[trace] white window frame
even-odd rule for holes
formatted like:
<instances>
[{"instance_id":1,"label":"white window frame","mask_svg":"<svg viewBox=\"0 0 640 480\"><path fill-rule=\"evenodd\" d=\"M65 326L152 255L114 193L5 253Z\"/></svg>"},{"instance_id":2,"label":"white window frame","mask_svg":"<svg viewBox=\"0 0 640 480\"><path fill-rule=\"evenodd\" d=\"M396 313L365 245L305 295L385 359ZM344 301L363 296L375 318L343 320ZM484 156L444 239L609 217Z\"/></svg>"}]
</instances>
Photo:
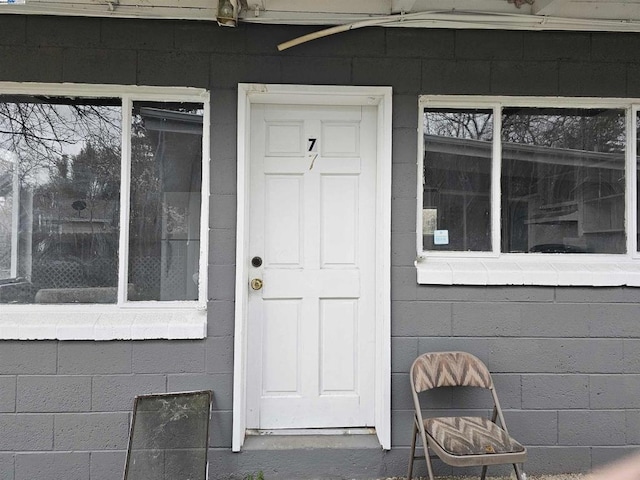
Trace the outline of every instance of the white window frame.
<instances>
[{"instance_id":1,"label":"white window frame","mask_svg":"<svg viewBox=\"0 0 640 480\"><path fill-rule=\"evenodd\" d=\"M637 196L636 153L637 130L634 123L640 109L640 99L569 97L475 96L424 95L419 97L418 136L416 238L416 256L417 280L419 284L462 285L525 285L558 286L625 286L640 287L640 255L637 248L636 200ZM514 253L501 253L501 108L514 107L597 108L617 109L626 111L626 130L627 146L625 150L625 214L626 254ZM458 108L493 110L494 118L494 128L492 148L491 199L491 215L492 249L488 252L428 251L423 249L422 224L424 150L423 132L423 117L425 108Z\"/></svg>"},{"instance_id":2,"label":"white window frame","mask_svg":"<svg viewBox=\"0 0 640 480\"><path fill-rule=\"evenodd\" d=\"M133 101L175 102L195 102L203 104L202 177L198 301L126 301L126 287L128 275L127 255L119 255L117 300L115 304L45 304L0 304L0 339L31 340L57 339L64 340L166 339L196 339L206 337L207 318L206 305L207 301L210 175L210 97L208 90L188 87L166 87L25 83L0 82L0 95L45 95L55 97L122 98L122 140L120 205L129 207L130 183L130 146L132 111ZM129 208L121 208L120 219L119 252L128 252L129 230Z\"/></svg>"}]
</instances>

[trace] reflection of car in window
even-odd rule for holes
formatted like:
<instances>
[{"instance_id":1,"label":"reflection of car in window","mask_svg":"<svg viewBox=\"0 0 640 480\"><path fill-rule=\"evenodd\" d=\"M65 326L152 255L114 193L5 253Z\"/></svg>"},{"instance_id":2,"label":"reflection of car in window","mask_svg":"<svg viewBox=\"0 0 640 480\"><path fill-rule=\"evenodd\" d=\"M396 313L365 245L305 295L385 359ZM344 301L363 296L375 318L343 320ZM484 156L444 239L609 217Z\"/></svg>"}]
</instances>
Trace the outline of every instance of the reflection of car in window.
<instances>
[{"instance_id":1,"label":"reflection of car in window","mask_svg":"<svg viewBox=\"0 0 640 480\"><path fill-rule=\"evenodd\" d=\"M580 247L570 245L550 243L551 244L541 244L531 247L530 252L545 253L590 253L587 249Z\"/></svg>"},{"instance_id":2,"label":"reflection of car in window","mask_svg":"<svg viewBox=\"0 0 640 480\"><path fill-rule=\"evenodd\" d=\"M0 303L23 303L32 301L33 297L33 289L31 283L22 277L13 278L0 279Z\"/></svg>"}]
</instances>

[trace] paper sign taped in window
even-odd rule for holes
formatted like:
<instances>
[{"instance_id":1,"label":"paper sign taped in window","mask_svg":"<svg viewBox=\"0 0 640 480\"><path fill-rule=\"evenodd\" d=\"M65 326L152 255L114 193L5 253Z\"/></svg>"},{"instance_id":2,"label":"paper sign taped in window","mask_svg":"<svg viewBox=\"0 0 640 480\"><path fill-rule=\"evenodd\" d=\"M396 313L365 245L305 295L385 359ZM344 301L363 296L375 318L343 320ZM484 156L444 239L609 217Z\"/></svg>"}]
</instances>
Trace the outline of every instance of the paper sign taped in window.
<instances>
[{"instance_id":1,"label":"paper sign taped in window","mask_svg":"<svg viewBox=\"0 0 640 480\"><path fill-rule=\"evenodd\" d=\"M449 237L448 230L434 230L434 245L448 245L449 243Z\"/></svg>"},{"instance_id":2,"label":"paper sign taped in window","mask_svg":"<svg viewBox=\"0 0 640 480\"><path fill-rule=\"evenodd\" d=\"M422 225L423 235L432 235L437 227L437 208L425 208L422 212Z\"/></svg>"}]
</instances>

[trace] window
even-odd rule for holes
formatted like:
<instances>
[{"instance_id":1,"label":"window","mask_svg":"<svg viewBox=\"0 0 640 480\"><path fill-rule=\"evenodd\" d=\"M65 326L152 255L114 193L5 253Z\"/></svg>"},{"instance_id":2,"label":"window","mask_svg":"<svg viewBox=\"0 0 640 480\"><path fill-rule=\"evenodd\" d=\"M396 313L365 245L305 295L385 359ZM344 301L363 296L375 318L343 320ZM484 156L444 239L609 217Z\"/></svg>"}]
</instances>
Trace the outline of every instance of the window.
<instances>
[{"instance_id":1,"label":"window","mask_svg":"<svg viewBox=\"0 0 640 480\"><path fill-rule=\"evenodd\" d=\"M491 110L432 109L425 112L425 151L424 174L424 215L431 218L429 225L423 232L424 250L471 251L491 251L491 190L493 115Z\"/></svg>"},{"instance_id":2,"label":"window","mask_svg":"<svg viewBox=\"0 0 640 480\"><path fill-rule=\"evenodd\" d=\"M134 301L157 300L198 300L201 206L203 115L202 104L143 102L133 102L131 145L131 179L129 213L128 285L127 298Z\"/></svg>"},{"instance_id":3,"label":"window","mask_svg":"<svg viewBox=\"0 0 640 480\"><path fill-rule=\"evenodd\" d=\"M421 97L422 138L419 163L420 169L417 264L421 283L533 284L554 285L639 284L636 259L639 246L637 240L636 172L635 161L637 131L633 130L630 119L635 115L640 126L637 110L632 102L572 99Z\"/></svg>"},{"instance_id":4,"label":"window","mask_svg":"<svg viewBox=\"0 0 640 480\"><path fill-rule=\"evenodd\" d=\"M43 98L23 96L0 96L0 191L5 201L0 212L0 275L2 303L56 303L87 302L91 297L79 295L91 288L94 303L115 303L118 278L121 134L121 103L120 99ZM72 298L72 292L78 292L77 298Z\"/></svg>"},{"instance_id":5,"label":"window","mask_svg":"<svg viewBox=\"0 0 640 480\"><path fill-rule=\"evenodd\" d=\"M87 95L69 95L59 86L51 95L43 91L36 95L20 91L3 94L0 83L0 302L5 312L30 312L29 308L41 305L63 307L103 304L107 314L118 313L128 326L127 309L136 308L129 321L140 313L140 309L189 309L202 311L205 303L205 245L203 221L206 217L207 161L205 131L206 94L192 89L129 88L126 94L119 94L118 90L84 86ZM89 317L85 322L99 321L94 317Z\"/></svg>"}]
</instances>

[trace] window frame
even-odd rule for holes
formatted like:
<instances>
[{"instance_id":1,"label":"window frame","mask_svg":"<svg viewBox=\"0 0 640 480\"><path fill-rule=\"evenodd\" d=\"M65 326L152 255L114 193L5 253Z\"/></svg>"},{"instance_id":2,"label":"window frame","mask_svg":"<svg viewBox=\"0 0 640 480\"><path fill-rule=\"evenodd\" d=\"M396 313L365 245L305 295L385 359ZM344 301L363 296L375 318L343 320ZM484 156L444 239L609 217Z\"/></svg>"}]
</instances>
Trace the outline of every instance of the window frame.
<instances>
[{"instance_id":1,"label":"window frame","mask_svg":"<svg viewBox=\"0 0 640 480\"><path fill-rule=\"evenodd\" d=\"M637 177L636 152L637 130L635 121L640 110L640 100L621 98L504 96L421 95L418 102L418 134L416 237L416 259L417 279L419 284L470 285L485 285L614 286L623 285L640 287L640 254L637 250ZM502 107L541 107L596 109L602 108L623 110L625 114L625 124L627 144L625 151L625 215L626 253L618 254L546 253L501 253L501 153ZM428 251L423 248L422 226L424 159L424 108L483 109L493 111L492 167L491 172L491 251L484 252L470 251Z\"/></svg>"},{"instance_id":2,"label":"window frame","mask_svg":"<svg viewBox=\"0 0 640 480\"><path fill-rule=\"evenodd\" d=\"M210 95L206 89L190 87L165 87L71 84L55 84L0 82L0 95L44 95L53 97L120 98L122 102L121 112L122 126L121 137L120 218L117 300L115 304L2 304L0 311L0 339L112 340L117 339L193 339L206 337L208 276L210 173ZM198 299L186 301L126 301L128 269L131 168L131 128L133 103L138 101L202 103L203 107L202 166Z\"/></svg>"}]
</instances>

